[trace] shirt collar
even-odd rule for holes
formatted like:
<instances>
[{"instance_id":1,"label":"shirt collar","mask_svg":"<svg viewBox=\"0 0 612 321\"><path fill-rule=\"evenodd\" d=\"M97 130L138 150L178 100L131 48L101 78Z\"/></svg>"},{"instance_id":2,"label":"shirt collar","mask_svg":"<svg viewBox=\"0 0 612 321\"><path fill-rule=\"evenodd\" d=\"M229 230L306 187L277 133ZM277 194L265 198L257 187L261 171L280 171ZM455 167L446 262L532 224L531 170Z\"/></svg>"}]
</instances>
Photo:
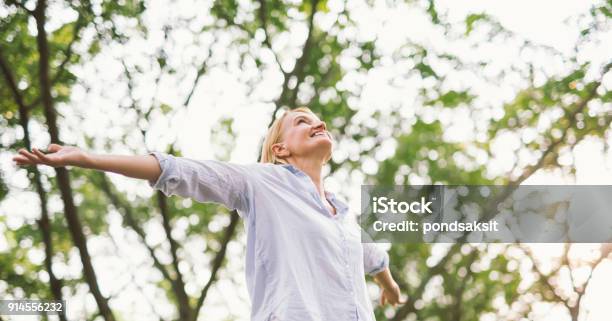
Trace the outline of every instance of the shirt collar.
<instances>
[{"instance_id":1,"label":"shirt collar","mask_svg":"<svg viewBox=\"0 0 612 321\"><path fill-rule=\"evenodd\" d=\"M326 198L329 200L336 209L337 213L335 214L339 217L345 216L348 211L348 207L346 203L336 198L335 194L331 192L325 191ZM307 175L302 171L294 166L290 164L281 164L281 166L289 171L296 176L307 177Z\"/></svg>"},{"instance_id":2,"label":"shirt collar","mask_svg":"<svg viewBox=\"0 0 612 321\"><path fill-rule=\"evenodd\" d=\"M290 164L281 164L282 167L288 170L292 173L299 176L305 176L306 174L297 168Z\"/></svg>"},{"instance_id":3,"label":"shirt collar","mask_svg":"<svg viewBox=\"0 0 612 321\"><path fill-rule=\"evenodd\" d=\"M348 213L348 207L345 202L342 201L336 198L335 194L331 192L325 191L325 194L327 198L332 204L336 209L337 212L335 216L342 217Z\"/></svg>"}]
</instances>

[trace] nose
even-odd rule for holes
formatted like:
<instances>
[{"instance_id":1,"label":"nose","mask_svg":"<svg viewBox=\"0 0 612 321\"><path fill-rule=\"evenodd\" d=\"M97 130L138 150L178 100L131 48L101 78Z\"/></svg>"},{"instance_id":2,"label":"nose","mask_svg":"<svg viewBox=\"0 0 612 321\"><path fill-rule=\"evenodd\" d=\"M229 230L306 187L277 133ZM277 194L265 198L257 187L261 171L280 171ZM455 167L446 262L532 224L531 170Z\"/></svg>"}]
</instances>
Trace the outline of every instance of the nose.
<instances>
[{"instance_id":1,"label":"nose","mask_svg":"<svg viewBox=\"0 0 612 321\"><path fill-rule=\"evenodd\" d=\"M317 130L320 129L325 130L327 129L326 124L324 121L320 121L313 127Z\"/></svg>"}]
</instances>

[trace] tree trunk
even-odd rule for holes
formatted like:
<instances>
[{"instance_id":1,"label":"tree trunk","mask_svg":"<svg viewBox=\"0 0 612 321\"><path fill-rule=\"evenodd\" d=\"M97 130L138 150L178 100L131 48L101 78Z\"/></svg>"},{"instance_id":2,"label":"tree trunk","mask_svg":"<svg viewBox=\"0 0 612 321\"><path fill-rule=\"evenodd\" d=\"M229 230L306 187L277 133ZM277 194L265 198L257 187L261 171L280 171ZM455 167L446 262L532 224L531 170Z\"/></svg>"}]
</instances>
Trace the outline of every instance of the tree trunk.
<instances>
[{"instance_id":1,"label":"tree trunk","mask_svg":"<svg viewBox=\"0 0 612 321\"><path fill-rule=\"evenodd\" d=\"M96 276L87 247L86 240L78 214L77 208L75 207L68 173L65 167L55 168L59 188L64 207L64 211L68 226L73 242L78 249L83 267L83 273L86 281L94 297L99 309L100 315L107 321L115 321L115 318L111 311L107 300L102 294L98 285ZM39 77L40 93L45 117L52 143L61 144L57 123L57 116L53 104L53 100L51 94L51 86L49 76L49 51L45 28L46 18L46 0L39 0L34 15L36 21L37 31L37 43L39 55Z\"/></svg>"},{"instance_id":2,"label":"tree trunk","mask_svg":"<svg viewBox=\"0 0 612 321\"><path fill-rule=\"evenodd\" d=\"M55 275L52 269L53 248L52 244L50 224L47 201L46 192L43 187L38 169L35 166L31 171L33 171L35 187L41 203L41 219L36 221L40 229L45 249L45 267L49 275L50 286L51 292L55 300L63 300L62 291L62 282ZM27 149L31 149L31 141L28 127L29 121L29 112L17 86L14 78L8 65L0 51L0 68L4 74L7 82L13 94L15 102L18 106L20 125L24 132L24 142ZM60 313L59 317L61 321L66 321L65 313Z\"/></svg>"}]
</instances>

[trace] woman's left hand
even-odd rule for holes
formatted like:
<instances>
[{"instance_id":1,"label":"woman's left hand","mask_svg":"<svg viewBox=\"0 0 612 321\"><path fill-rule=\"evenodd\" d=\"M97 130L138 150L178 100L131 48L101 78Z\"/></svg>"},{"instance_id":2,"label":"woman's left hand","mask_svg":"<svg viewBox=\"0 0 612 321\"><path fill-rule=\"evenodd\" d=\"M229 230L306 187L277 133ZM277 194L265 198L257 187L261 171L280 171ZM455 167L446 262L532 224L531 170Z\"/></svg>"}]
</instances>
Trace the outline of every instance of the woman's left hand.
<instances>
[{"instance_id":1,"label":"woman's left hand","mask_svg":"<svg viewBox=\"0 0 612 321\"><path fill-rule=\"evenodd\" d=\"M387 284L381 287L380 304L384 305L388 303L395 307L398 304L402 304L406 302L401 300L401 292L399 287L396 282L392 281L391 284Z\"/></svg>"}]
</instances>

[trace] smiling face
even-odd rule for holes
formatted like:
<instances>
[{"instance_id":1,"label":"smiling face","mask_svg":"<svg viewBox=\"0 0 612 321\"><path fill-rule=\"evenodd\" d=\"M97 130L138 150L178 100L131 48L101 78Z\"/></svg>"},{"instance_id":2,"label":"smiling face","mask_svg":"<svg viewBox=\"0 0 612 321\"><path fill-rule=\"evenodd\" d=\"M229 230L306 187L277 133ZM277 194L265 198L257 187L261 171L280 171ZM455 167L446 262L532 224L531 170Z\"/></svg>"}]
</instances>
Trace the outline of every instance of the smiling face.
<instances>
[{"instance_id":1,"label":"smiling face","mask_svg":"<svg viewBox=\"0 0 612 321\"><path fill-rule=\"evenodd\" d=\"M281 131L280 142L273 145L272 149L277 158L285 159L290 158L307 158L320 159L323 165L331 158L331 154L333 143L332 138L326 127L326 124L318 118L315 114L304 111L292 111L284 117L281 127Z\"/></svg>"}]
</instances>

